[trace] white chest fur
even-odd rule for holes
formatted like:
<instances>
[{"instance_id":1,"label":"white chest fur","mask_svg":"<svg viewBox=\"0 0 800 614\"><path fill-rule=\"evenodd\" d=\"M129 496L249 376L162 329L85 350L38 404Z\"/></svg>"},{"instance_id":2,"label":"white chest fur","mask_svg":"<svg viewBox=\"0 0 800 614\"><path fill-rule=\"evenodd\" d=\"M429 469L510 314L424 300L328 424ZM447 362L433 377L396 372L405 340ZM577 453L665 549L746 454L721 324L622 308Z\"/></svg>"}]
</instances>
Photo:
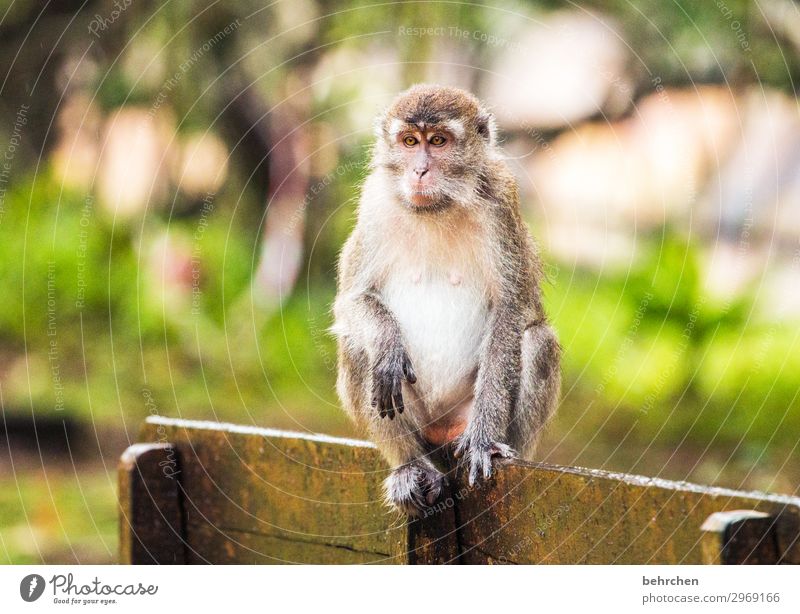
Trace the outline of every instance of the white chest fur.
<instances>
[{"instance_id":1,"label":"white chest fur","mask_svg":"<svg viewBox=\"0 0 800 614\"><path fill-rule=\"evenodd\" d=\"M440 229L417 228L416 240L393 259L392 266L387 270L382 291L383 299L397 320L418 379L415 389L433 419L472 394L481 345L484 338L488 320L488 295L484 262L480 262L479 251L464 242L470 239L461 233L441 233Z\"/></svg>"}]
</instances>

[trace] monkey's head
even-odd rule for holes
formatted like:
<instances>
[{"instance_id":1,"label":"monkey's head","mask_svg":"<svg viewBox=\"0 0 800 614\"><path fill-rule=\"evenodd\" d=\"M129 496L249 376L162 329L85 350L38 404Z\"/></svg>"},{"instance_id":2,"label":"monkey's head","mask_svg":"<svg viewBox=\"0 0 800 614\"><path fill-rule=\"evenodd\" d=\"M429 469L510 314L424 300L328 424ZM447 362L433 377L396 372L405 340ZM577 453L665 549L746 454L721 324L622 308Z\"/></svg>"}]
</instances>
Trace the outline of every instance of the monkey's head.
<instances>
[{"instance_id":1,"label":"monkey's head","mask_svg":"<svg viewBox=\"0 0 800 614\"><path fill-rule=\"evenodd\" d=\"M455 204L473 202L481 174L493 150L495 141L495 127L493 117L472 94L456 88L425 84L414 86L399 95L379 119L376 128L377 139L373 163L390 171L400 201L415 211L436 211Z\"/></svg>"}]
</instances>

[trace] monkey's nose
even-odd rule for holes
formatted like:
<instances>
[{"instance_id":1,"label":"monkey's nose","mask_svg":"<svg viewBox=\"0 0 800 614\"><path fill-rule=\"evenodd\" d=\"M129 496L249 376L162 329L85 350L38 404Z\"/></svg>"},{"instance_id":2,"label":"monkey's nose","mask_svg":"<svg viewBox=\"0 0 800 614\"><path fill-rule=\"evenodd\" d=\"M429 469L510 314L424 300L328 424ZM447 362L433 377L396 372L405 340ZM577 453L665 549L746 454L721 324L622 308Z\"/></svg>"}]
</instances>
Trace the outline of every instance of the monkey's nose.
<instances>
[{"instance_id":1,"label":"monkey's nose","mask_svg":"<svg viewBox=\"0 0 800 614\"><path fill-rule=\"evenodd\" d=\"M414 171L418 179L421 179L424 175L428 173L429 168L416 168L418 169L414 169Z\"/></svg>"}]
</instances>

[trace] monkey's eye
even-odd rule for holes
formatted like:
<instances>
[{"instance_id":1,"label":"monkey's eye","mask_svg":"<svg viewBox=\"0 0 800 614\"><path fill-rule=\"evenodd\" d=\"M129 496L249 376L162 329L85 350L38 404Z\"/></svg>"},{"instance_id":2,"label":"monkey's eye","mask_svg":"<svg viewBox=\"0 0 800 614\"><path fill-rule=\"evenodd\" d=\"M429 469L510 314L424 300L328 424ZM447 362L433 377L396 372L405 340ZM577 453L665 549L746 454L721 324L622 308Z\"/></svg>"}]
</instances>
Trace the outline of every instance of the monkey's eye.
<instances>
[{"instance_id":1,"label":"monkey's eye","mask_svg":"<svg viewBox=\"0 0 800 614\"><path fill-rule=\"evenodd\" d=\"M411 135L408 135L404 137L403 142L407 147L411 147L415 146L418 142L417 138Z\"/></svg>"},{"instance_id":2,"label":"monkey's eye","mask_svg":"<svg viewBox=\"0 0 800 614\"><path fill-rule=\"evenodd\" d=\"M433 145L436 146L440 146L444 145L446 141L445 137L442 136L437 134L432 137L429 142Z\"/></svg>"}]
</instances>

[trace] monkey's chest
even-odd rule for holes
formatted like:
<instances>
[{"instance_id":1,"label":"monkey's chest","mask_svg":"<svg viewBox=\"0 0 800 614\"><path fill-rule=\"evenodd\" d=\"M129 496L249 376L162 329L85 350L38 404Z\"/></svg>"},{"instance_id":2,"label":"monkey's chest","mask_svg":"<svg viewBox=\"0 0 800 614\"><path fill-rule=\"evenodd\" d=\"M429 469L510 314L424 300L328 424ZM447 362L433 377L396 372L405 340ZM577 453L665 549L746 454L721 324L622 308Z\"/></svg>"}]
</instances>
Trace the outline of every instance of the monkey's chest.
<instances>
[{"instance_id":1,"label":"monkey's chest","mask_svg":"<svg viewBox=\"0 0 800 614\"><path fill-rule=\"evenodd\" d=\"M450 269L439 271L423 271L399 272L390 278L384 289L384 299L397 320L418 379L415 389L429 409L457 403L471 395L481 347L488 321L487 293L479 280L459 270Z\"/></svg>"}]
</instances>

